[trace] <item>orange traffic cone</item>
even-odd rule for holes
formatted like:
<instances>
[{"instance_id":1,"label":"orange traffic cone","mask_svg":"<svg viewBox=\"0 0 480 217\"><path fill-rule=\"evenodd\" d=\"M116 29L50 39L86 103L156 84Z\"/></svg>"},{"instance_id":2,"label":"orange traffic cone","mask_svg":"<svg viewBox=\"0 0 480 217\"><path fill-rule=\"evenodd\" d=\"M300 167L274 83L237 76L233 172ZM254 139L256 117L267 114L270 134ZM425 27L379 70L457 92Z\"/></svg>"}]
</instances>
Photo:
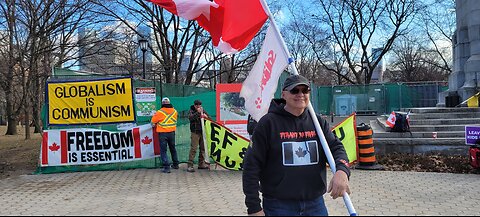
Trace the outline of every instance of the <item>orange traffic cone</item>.
<instances>
[{"instance_id":1,"label":"orange traffic cone","mask_svg":"<svg viewBox=\"0 0 480 217\"><path fill-rule=\"evenodd\" d=\"M376 170L382 170L385 168L381 165L377 164L374 147L373 140L373 131L369 125L363 123L359 126L357 126L358 144L358 150L359 154L358 159L359 164L355 166L355 169Z\"/></svg>"}]
</instances>

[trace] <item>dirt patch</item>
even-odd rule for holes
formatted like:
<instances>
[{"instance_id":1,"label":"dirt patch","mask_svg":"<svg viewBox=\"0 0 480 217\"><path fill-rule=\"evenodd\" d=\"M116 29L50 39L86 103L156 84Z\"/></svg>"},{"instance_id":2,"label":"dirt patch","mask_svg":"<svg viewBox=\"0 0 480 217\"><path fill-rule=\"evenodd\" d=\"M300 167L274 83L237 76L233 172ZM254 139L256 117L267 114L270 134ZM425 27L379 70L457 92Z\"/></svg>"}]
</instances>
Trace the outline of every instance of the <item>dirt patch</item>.
<instances>
[{"instance_id":1,"label":"dirt patch","mask_svg":"<svg viewBox=\"0 0 480 217\"><path fill-rule=\"evenodd\" d=\"M8 136L5 135L6 131L6 126L0 126L0 180L8 177L21 175L24 174L30 174L37 170L36 169L39 157L40 152L41 138L41 134L31 134L31 140L25 140L25 136L23 128L22 129L18 128L18 135Z\"/></svg>"},{"instance_id":2,"label":"dirt patch","mask_svg":"<svg viewBox=\"0 0 480 217\"><path fill-rule=\"evenodd\" d=\"M480 174L480 169L474 169L469 163L469 156L458 155L454 156L448 156L439 154L417 155L395 153L381 156L377 156L377 163L385 167L385 170L394 171L406 171L429 172L449 173L472 174Z\"/></svg>"}]
</instances>

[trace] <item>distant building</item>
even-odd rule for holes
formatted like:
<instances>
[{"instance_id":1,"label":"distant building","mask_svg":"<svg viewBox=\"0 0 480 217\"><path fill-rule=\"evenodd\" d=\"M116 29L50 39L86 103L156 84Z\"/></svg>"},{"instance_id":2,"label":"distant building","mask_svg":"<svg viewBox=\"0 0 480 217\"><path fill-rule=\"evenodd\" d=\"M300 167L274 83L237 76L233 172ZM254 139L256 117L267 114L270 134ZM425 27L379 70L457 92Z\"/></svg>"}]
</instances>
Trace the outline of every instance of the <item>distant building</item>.
<instances>
[{"instance_id":1,"label":"distant building","mask_svg":"<svg viewBox=\"0 0 480 217\"><path fill-rule=\"evenodd\" d=\"M129 43L115 39L109 39L98 41L100 38L97 31L89 29L80 28L78 33L79 51L79 67L80 71L101 73L110 74L122 74L141 75L143 68L143 54L138 45L139 36L135 36L131 38L131 42ZM149 75L152 69L152 54L147 50L145 57L147 75ZM151 43L150 30L148 27L138 27L137 31L141 34L146 36L149 43Z\"/></svg>"},{"instance_id":2,"label":"distant building","mask_svg":"<svg viewBox=\"0 0 480 217\"><path fill-rule=\"evenodd\" d=\"M382 83L383 81L385 69L384 63L383 59L380 59L380 61L373 71L371 79L371 83ZM372 62L374 62L378 60L379 59L382 52L382 48L373 48L372 51Z\"/></svg>"}]
</instances>

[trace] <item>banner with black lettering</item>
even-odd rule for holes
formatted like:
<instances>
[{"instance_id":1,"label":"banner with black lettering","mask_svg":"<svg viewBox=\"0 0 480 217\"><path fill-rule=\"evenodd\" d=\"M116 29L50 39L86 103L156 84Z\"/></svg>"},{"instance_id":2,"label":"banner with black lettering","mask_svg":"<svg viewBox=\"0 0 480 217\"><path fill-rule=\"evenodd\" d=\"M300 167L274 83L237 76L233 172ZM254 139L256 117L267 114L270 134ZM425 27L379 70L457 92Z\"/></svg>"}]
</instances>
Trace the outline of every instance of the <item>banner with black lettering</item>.
<instances>
[{"instance_id":1,"label":"banner with black lettering","mask_svg":"<svg viewBox=\"0 0 480 217\"><path fill-rule=\"evenodd\" d=\"M356 114L354 113L351 115L332 129L332 131L339 139L343 144L348 157L350 162L348 163L352 163L356 161L357 161L357 137L356 118Z\"/></svg>"},{"instance_id":2,"label":"banner with black lettering","mask_svg":"<svg viewBox=\"0 0 480 217\"><path fill-rule=\"evenodd\" d=\"M133 95L131 78L117 78L113 79L107 79L88 81L50 81L47 85L48 125L96 124L135 122L135 116L133 102Z\"/></svg>"},{"instance_id":3,"label":"banner with black lettering","mask_svg":"<svg viewBox=\"0 0 480 217\"><path fill-rule=\"evenodd\" d=\"M44 130L40 156L41 167L50 166L83 165L98 164L114 163L148 159L160 156L160 149L158 137L150 124L140 126L121 132L112 132L103 130L82 128L76 129L54 130Z\"/></svg>"},{"instance_id":4,"label":"banner with black lettering","mask_svg":"<svg viewBox=\"0 0 480 217\"><path fill-rule=\"evenodd\" d=\"M232 170L243 170L243 160L248 147L250 142L249 140L233 132L229 129L209 119L202 119L203 127L203 133L206 149L209 153L209 156L219 165L227 169Z\"/></svg>"}]
</instances>

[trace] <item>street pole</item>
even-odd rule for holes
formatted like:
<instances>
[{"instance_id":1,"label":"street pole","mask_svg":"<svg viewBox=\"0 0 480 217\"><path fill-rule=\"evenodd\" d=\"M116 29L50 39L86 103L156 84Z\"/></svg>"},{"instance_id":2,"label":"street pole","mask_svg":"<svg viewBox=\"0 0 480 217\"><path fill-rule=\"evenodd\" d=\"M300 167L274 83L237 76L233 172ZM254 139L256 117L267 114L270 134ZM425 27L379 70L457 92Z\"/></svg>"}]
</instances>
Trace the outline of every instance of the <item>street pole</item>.
<instances>
[{"instance_id":1,"label":"street pole","mask_svg":"<svg viewBox=\"0 0 480 217\"><path fill-rule=\"evenodd\" d=\"M159 80L160 78L160 94L162 100L163 98L163 90L162 86L163 86L162 76L162 72L161 70L159 74L160 76Z\"/></svg>"},{"instance_id":2,"label":"street pole","mask_svg":"<svg viewBox=\"0 0 480 217\"><path fill-rule=\"evenodd\" d=\"M142 50L143 54L143 71L142 78L145 79L146 77L146 63L145 56L146 50Z\"/></svg>"},{"instance_id":3,"label":"street pole","mask_svg":"<svg viewBox=\"0 0 480 217\"><path fill-rule=\"evenodd\" d=\"M145 79L146 77L146 61L145 54L148 48L148 40L147 40L143 37L139 39L139 45L141 50L143 54L143 67L142 78Z\"/></svg>"}]
</instances>

